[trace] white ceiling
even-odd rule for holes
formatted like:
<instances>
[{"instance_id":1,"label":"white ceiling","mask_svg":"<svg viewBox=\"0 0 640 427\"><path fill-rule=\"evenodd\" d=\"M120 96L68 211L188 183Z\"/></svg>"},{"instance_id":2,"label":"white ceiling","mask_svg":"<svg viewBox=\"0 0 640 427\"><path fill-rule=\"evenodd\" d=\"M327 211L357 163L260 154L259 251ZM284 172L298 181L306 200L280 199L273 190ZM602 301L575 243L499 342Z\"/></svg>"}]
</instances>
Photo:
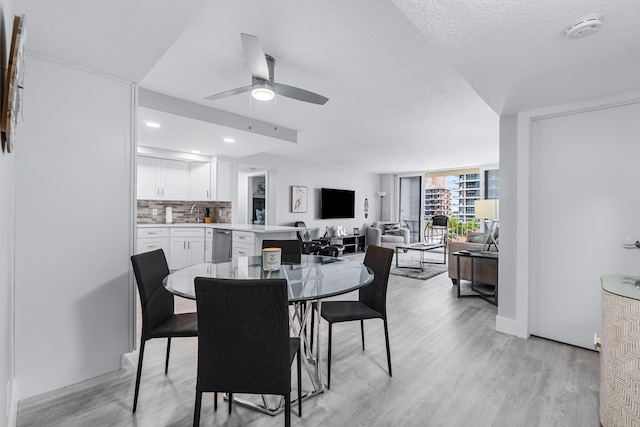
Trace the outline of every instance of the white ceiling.
<instances>
[{"instance_id":1,"label":"white ceiling","mask_svg":"<svg viewBox=\"0 0 640 427\"><path fill-rule=\"evenodd\" d=\"M237 130L233 147L219 145L224 127L145 109L140 110L140 121L155 113L166 123L159 129L140 128L140 144L213 154L241 156L263 151L319 162L383 173L441 169L498 163L498 115L640 88L640 31L633 25L640 20L640 9L633 0L540 0L536 2L485 0L304 1L292 0L157 1L14 0L12 12L27 14L28 51L138 83L142 88L235 114L262 121L298 131L296 144ZM258 36L266 53L276 58L275 80L328 96L329 102L322 107L277 96L277 103L251 103L248 93L210 102L204 97L251 83L250 73L243 57L240 32ZM563 28L592 13L604 14L603 31L585 39L567 40Z\"/></svg>"}]
</instances>

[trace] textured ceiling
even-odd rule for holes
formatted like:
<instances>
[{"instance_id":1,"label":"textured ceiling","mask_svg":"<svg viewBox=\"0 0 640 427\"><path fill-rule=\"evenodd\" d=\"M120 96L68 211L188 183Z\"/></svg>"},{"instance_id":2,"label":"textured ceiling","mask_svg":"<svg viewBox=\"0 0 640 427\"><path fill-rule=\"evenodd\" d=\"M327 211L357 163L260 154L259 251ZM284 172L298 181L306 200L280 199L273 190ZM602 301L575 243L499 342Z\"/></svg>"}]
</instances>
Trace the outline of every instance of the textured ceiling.
<instances>
[{"instance_id":1,"label":"textured ceiling","mask_svg":"<svg viewBox=\"0 0 640 427\"><path fill-rule=\"evenodd\" d=\"M509 114L530 109L587 99L640 88L640 5L637 0L540 0L533 2L494 0L443 1L439 0L393 0L420 32L441 54L444 59L455 67L485 101L499 114ZM568 39L564 30L579 20L594 15L601 15L604 19L601 31L583 39Z\"/></svg>"},{"instance_id":2,"label":"textured ceiling","mask_svg":"<svg viewBox=\"0 0 640 427\"><path fill-rule=\"evenodd\" d=\"M29 34L28 51L138 83L142 88L247 117L247 122L257 119L297 131L298 144L259 144L259 137L238 132L239 153L261 150L302 159L383 173L453 168L498 162L498 115L640 88L640 33L632 24L640 19L640 9L634 1L542 0L537 2L485 0L303 1L287 0L191 1L54 0L14 0L13 12L26 14ZM331 99L324 107L278 97L275 103L251 103L248 94L207 102L204 97L250 83L250 74L242 53L240 32L258 36L266 53L276 57L275 81L314 91ZM220 128L184 119L181 133L179 118L170 120L176 149L215 155L216 145L206 142L220 137ZM599 33L585 39L568 40L562 31L578 19L594 13L604 14L604 27ZM147 145L155 143L141 131Z\"/></svg>"}]
</instances>

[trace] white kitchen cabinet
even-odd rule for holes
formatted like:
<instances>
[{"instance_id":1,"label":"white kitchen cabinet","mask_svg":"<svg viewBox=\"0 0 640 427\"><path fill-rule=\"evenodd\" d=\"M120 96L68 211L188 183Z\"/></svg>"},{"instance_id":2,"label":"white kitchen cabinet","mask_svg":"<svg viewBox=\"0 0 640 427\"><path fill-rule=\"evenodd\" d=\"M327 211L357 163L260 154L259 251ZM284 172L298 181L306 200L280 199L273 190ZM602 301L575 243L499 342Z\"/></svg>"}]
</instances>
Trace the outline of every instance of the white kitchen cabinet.
<instances>
[{"instance_id":1,"label":"white kitchen cabinet","mask_svg":"<svg viewBox=\"0 0 640 427\"><path fill-rule=\"evenodd\" d=\"M169 240L169 233L167 227L138 227L137 230L136 254L148 252L162 248L169 263L169 255L170 251Z\"/></svg>"},{"instance_id":2,"label":"white kitchen cabinet","mask_svg":"<svg viewBox=\"0 0 640 427\"><path fill-rule=\"evenodd\" d=\"M205 256L205 232L204 228L171 228L170 233L170 256L169 269L176 270L195 264L204 262Z\"/></svg>"},{"instance_id":3,"label":"white kitchen cabinet","mask_svg":"<svg viewBox=\"0 0 640 427\"><path fill-rule=\"evenodd\" d=\"M232 197L232 167L231 163L222 161L214 162L194 162L190 163L190 200L213 200L230 201Z\"/></svg>"},{"instance_id":4,"label":"white kitchen cabinet","mask_svg":"<svg viewBox=\"0 0 640 427\"><path fill-rule=\"evenodd\" d=\"M158 164L157 166L158 159L138 156L137 161L137 199L155 199L159 198L159 194L158 189L159 189L157 176L158 172Z\"/></svg>"},{"instance_id":5,"label":"white kitchen cabinet","mask_svg":"<svg viewBox=\"0 0 640 427\"><path fill-rule=\"evenodd\" d=\"M192 162L190 165L190 200L214 200L215 197L212 191L216 187L211 185L212 167L213 164L209 162Z\"/></svg>"},{"instance_id":6,"label":"white kitchen cabinet","mask_svg":"<svg viewBox=\"0 0 640 427\"><path fill-rule=\"evenodd\" d=\"M256 253L255 244L255 233L251 232L239 231L233 231L232 244L232 252L234 257L243 256L252 256Z\"/></svg>"},{"instance_id":7,"label":"white kitchen cabinet","mask_svg":"<svg viewBox=\"0 0 640 427\"><path fill-rule=\"evenodd\" d=\"M142 199L186 200L188 198L189 170L189 166L186 162L138 156L137 163L138 163L137 176L138 185L137 198Z\"/></svg>"}]
</instances>

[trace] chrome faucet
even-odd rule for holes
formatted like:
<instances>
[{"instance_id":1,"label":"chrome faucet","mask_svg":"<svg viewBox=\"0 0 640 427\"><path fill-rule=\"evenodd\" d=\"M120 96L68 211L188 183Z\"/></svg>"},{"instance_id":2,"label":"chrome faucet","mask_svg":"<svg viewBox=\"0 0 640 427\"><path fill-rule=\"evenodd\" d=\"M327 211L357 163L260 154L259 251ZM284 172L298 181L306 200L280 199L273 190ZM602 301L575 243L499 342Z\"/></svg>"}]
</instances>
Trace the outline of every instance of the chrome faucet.
<instances>
[{"instance_id":1,"label":"chrome faucet","mask_svg":"<svg viewBox=\"0 0 640 427\"><path fill-rule=\"evenodd\" d=\"M191 208L191 212L189 213L193 214L195 208L196 209L197 207L197 212L195 220L196 223L200 223L201 222L200 217L200 208L198 205L194 204Z\"/></svg>"}]
</instances>

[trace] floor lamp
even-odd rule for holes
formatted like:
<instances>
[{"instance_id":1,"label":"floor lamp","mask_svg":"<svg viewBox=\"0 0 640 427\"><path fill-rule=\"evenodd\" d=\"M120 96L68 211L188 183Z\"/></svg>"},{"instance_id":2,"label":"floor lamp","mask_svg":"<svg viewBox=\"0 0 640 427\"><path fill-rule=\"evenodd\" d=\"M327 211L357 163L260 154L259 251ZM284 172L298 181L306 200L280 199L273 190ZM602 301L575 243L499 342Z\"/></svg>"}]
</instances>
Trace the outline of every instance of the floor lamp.
<instances>
[{"instance_id":1,"label":"floor lamp","mask_svg":"<svg viewBox=\"0 0 640 427\"><path fill-rule=\"evenodd\" d=\"M487 199L483 200L475 200L474 205L475 219L483 219L487 232L487 236L483 245L482 254L489 250L492 243L496 246L496 251L498 251L498 245L495 236L495 228L498 222L499 208L499 199Z\"/></svg>"},{"instance_id":2,"label":"floor lamp","mask_svg":"<svg viewBox=\"0 0 640 427\"><path fill-rule=\"evenodd\" d=\"M383 199L386 194L386 192L378 192L377 195L381 197L381 214L380 219L382 222L383 218Z\"/></svg>"}]
</instances>

